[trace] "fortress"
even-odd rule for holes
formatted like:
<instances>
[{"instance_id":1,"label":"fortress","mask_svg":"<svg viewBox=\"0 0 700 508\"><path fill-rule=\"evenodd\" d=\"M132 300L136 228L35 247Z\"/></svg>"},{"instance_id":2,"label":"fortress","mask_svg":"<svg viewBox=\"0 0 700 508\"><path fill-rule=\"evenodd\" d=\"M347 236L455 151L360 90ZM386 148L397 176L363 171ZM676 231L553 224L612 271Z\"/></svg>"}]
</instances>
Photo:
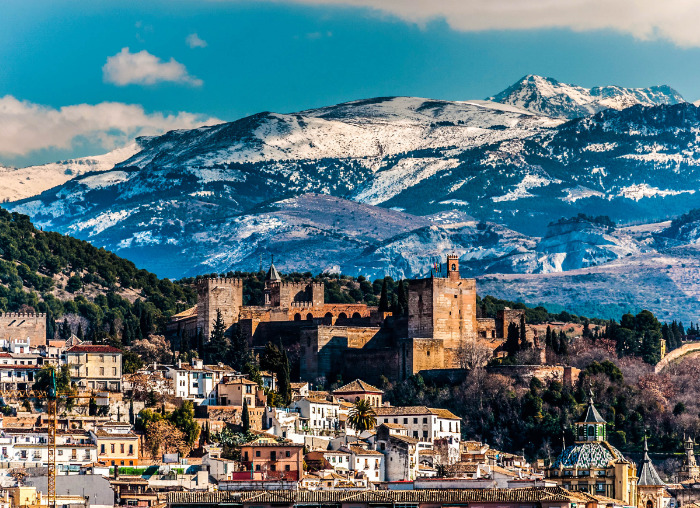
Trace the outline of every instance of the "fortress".
<instances>
[{"instance_id":1,"label":"fortress","mask_svg":"<svg viewBox=\"0 0 700 508\"><path fill-rule=\"evenodd\" d=\"M502 344L510 322L520 325L525 311L507 309L498 313L497 319L477 318L476 281L460 277L458 256L449 255L445 276L408 280L408 315L395 317L363 304L330 304L324 302L324 284L311 282L283 282L273 264L267 273L265 283L264 306L243 306L243 283L240 279L212 278L197 281L198 305L173 317L168 329L172 333L202 334L207 341L219 309L227 329L237 325L247 338L251 347L260 349L269 341L282 341L296 361L298 355L300 379L315 382L318 378L335 379L339 374L345 378L356 377L358 366L362 366L364 380L377 383L381 374L393 380L401 380L420 372L431 372L462 368L459 351L477 341L493 350Z\"/></svg>"},{"instance_id":2,"label":"fortress","mask_svg":"<svg viewBox=\"0 0 700 508\"><path fill-rule=\"evenodd\" d=\"M46 314L40 313L0 313L0 341L6 341L8 344L12 342L29 342L30 347L35 347L42 346L47 344Z\"/></svg>"}]
</instances>

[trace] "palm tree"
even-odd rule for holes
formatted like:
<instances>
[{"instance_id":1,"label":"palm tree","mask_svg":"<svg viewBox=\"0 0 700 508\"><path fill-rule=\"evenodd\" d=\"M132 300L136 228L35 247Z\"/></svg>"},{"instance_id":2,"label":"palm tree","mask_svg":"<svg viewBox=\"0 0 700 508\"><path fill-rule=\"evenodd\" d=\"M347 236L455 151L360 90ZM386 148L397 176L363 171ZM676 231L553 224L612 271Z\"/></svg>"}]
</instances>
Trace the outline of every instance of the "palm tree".
<instances>
[{"instance_id":1,"label":"palm tree","mask_svg":"<svg viewBox=\"0 0 700 508\"><path fill-rule=\"evenodd\" d=\"M366 399L360 399L354 403L354 407L350 409L347 422L349 426L355 430L359 434L367 430L373 429L376 425L376 413L374 409Z\"/></svg>"}]
</instances>

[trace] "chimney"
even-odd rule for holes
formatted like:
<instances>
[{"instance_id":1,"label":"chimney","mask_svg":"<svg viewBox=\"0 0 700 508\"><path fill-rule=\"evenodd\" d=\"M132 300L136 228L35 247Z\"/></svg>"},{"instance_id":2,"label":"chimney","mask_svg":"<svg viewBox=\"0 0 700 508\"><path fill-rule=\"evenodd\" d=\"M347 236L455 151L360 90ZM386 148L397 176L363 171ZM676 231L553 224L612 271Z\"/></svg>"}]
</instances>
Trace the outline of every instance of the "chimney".
<instances>
[{"instance_id":1,"label":"chimney","mask_svg":"<svg viewBox=\"0 0 700 508\"><path fill-rule=\"evenodd\" d=\"M178 369L181 369L182 367L182 361L179 359L178 358L177 365Z\"/></svg>"}]
</instances>

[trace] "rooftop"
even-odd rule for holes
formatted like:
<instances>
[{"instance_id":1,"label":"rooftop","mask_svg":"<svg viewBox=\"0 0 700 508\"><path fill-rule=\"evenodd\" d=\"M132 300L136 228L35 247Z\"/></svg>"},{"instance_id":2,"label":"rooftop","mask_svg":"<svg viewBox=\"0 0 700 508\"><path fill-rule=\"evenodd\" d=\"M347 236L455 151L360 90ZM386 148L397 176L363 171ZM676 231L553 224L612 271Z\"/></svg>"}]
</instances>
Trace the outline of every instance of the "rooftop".
<instances>
[{"instance_id":1,"label":"rooftop","mask_svg":"<svg viewBox=\"0 0 700 508\"><path fill-rule=\"evenodd\" d=\"M67 350L67 353L102 353L113 354L118 353L121 355L122 351L114 347L106 345L84 345L76 345Z\"/></svg>"},{"instance_id":2,"label":"rooftop","mask_svg":"<svg viewBox=\"0 0 700 508\"><path fill-rule=\"evenodd\" d=\"M353 393L375 393L380 394L385 393L380 389L375 387L359 379L353 381L333 391L334 394Z\"/></svg>"}]
</instances>

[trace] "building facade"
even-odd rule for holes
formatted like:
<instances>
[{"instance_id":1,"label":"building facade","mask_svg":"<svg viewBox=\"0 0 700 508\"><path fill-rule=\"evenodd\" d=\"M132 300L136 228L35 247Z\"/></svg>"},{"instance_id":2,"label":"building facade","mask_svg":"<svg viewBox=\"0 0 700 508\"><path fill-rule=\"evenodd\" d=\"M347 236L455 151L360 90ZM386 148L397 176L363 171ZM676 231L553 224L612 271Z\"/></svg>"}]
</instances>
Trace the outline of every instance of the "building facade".
<instances>
[{"instance_id":1,"label":"building facade","mask_svg":"<svg viewBox=\"0 0 700 508\"><path fill-rule=\"evenodd\" d=\"M122 353L119 349L105 345L76 345L65 351L66 361L70 368L70 374L72 379L80 388L88 390L104 390L116 392L121 391L122 362Z\"/></svg>"}]
</instances>

